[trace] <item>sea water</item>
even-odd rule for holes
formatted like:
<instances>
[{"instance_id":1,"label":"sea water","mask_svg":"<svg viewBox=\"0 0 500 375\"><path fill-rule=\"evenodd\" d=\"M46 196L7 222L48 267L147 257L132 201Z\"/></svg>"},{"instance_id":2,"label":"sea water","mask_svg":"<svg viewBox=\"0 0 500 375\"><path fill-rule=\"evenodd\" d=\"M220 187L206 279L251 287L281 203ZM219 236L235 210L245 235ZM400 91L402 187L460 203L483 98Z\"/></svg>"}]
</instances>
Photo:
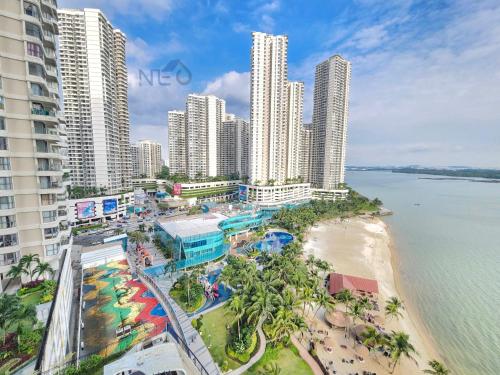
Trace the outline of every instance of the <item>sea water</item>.
<instances>
[{"instance_id":1,"label":"sea water","mask_svg":"<svg viewBox=\"0 0 500 375\"><path fill-rule=\"evenodd\" d=\"M397 265L404 294L422 323L431 334L438 350L454 375L500 375L500 183L475 182L457 179L439 179L435 176L404 174L380 171L347 172L346 182L356 190L371 198L379 197L386 207L394 212L393 216L384 218L394 237Z\"/></svg>"}]
</instances>

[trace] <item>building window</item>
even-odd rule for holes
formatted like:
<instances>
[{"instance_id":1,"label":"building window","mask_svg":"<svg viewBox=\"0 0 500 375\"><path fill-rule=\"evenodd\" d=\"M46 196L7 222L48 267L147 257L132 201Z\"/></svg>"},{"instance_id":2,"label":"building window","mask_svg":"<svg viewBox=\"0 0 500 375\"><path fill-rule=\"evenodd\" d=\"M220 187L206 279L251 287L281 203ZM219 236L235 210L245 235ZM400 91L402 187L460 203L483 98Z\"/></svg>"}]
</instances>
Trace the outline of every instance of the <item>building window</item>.
<instances>
[{"instance_id":1,"label":"building window","mask_svg":"<svg viewBox=\"0 0 500 375\"><path fill-rule=\"evenodd\" d=\"M53 227L51 228L45 228L44 231L44 237L46 240L56 238L59 232L59 228L57 227Z\"/></svg>"},{"instance_id":2,"label":"building window","mask_svg":"<svg viewBox=\"0 0 500 375\"><path fill-rule=\"evenodd\" d=\"M50 245L46 245L45 248L46 252L46 256L53 256L59 254L60 244L52 244Z\"/></svg>"},{"instance_id":3,"label":"building window","mask_svg":"<svg viewBox=\"0 0 500 375\"><path fill-rule=\"evenodd\" d=\"M42 66L42 65L31 62L29 62L29 74L32 75L40 77L45 78L46 76L45 72Z\"/></svg>"},{"instance_id":4,"label":"building window","mask_svg":"<svg viewBox=\"0 0 500 375\"><path fill-rule=\"evenodd\" d=\"M10 170L10 161L8 157L0 157L0 170Z\"/></svg>"},{"instance_id":5,"label":"building window","mask_svg":"<svg viewBox=\"0 0 500 375\"><path fill-rule=\"evenodd\" d=\"M42 40L42 34L40 29L37 25L27 22L25 24L26 35L32 36Z\"/></svg>"},{"instance_id":6,"label":"building window","mask_svg":"<svg viewBox=\"0 0 500 375\"><path fill-rule=\"evenodd\" d=\"M0 190L11 190L12 188L12 178L10 177L0 177Z\"/></svg>"},{"instance_id":7,"label":"building window","mask_svg":"<svg viewBox=\"0 0 500 375\"><path fill-rule=\"evenodd\" d=\"M0 248L12 246L14 246L18 244L17 234L8 234L6 235L0 235Z\"/></svg>"},{"instance_id":8,"label":"building window","mask_svg":"<svg viewBox=\"0 0 500 375\"><path fill-rule=\"evenodd\" d=\"M0 197L0 209L11 209L15 207L14 197L10 196L3 196L5 197Z\"/></svg>"},{"instance_id":9,"label":"building window","mask_svg":"<svg viewBox=\"0 0 500 375\"><path fill-rule=\"evenodd\" d=\"M6 150L8 149L7 138L5 137L0 137L0 150Z\"/></svg>"},{"instance_id":10,"label":"building window","mask_svg":"<svg viewBox=\"0 0 500 375\"><path fill-rule=\"evenodd\" d=\"M40 18L40 13L38 7L33 4L25 2L24 7L24 12L25 14L38 19Z\"/></svg>"},{"instance_id":11,"label":"building window","mask_svg":"<svg viewBox=\"0 0 500 375\"><path fill-rule=\"evenodd\" d=\"M44 92L43 89L41 85L36 83L31 83L31 94L37 96L44 96Z\"/></svg>"},{"instance_id":12,"label":"building window","mask_svg":"<svg viewBox=\"0 0 500 375\"><path fill-rule=\"evenodd\" d=\"M0 96L0 110L4 110L5 108L5 101L3 96Z\"/></svg>"},{"instance_id":13,"label":"building window","mask_svg":"<svg viewBox=\"0 0 500 375\"><path fill-rule=\"evenodd\" d=\"M43 51L41 46L35 43L29 42L27 42L27 51L28 55L36 57L43 59Z\"/></svg>"},{"instance_id":14,"label":"building window","mask_svg":"<svg viewBox=\"0 0 500 375\"><path fill-rule=\"evenodd\" d=\"M5 119L4 117L0 117L0 130L6 130L5 123Z\"/></svg>"},{"instance_id":15,"label":"building window","mask_svg":"<svg viewBox=\"0 0 500 375\"><path fill-rule=\"evenodd\" d=\"M6 229L11 228L16 226L16 220L15 215L11 215L7 216L0 216L0 229Z\"/></svg>"},{"instance_id":16,"label":"building window","mask_svg":"<svg viewBox=\"0 0 500 375\"><path fill-rule=\"evenodd\" d=\"M55 211L43 211L42 214L43 221L44 223L56 221L57 219L57 211L53 210Z\"/></svg>"}]
</instances>

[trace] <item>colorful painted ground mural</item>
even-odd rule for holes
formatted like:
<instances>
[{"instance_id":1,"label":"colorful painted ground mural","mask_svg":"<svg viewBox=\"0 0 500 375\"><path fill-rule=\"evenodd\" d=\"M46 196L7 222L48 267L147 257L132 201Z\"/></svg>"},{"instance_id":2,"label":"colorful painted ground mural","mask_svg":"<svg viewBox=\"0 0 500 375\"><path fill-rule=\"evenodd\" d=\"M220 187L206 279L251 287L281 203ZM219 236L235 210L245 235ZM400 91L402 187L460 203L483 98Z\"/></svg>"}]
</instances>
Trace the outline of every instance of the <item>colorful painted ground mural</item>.
<instances>
[{"instance_id":1,"label":"colorful painted ground mural","mask_svg":"<svg viewBox=\"0 0 500 375\"><path fill-rule=\"evenodd\" d=\"M133 280L126 260L121 260L85 270L83 284L83 298L85 305L83 316L85 327L82 332L82 337L85 345L82 354L99 353L105 356L124 350L146 339L159 334L167 328L168 319L164 310L152 293L138 280Z\"/></svg>"}]
</instances>

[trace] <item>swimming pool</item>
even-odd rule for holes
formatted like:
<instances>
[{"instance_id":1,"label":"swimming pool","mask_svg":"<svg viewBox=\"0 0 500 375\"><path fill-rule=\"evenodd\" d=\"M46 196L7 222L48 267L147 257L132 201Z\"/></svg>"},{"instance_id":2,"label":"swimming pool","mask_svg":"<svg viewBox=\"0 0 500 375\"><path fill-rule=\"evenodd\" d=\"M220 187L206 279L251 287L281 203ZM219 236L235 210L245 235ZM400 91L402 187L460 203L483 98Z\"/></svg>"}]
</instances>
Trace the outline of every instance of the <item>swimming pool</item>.
<instances>
[{"instance_id":1,"label":"swimming pool","mask_svg":"<svg viewBox=\"0 0 500 375\"><path fill-rule=\"evenodd\" d=\"M264 239L254 244L254 248L259 251L263 251L271 253L278 253L288 244L293 241L294 237L290 233L286 232L270 232L265 235Z\"/></svg>"}]
</instances>

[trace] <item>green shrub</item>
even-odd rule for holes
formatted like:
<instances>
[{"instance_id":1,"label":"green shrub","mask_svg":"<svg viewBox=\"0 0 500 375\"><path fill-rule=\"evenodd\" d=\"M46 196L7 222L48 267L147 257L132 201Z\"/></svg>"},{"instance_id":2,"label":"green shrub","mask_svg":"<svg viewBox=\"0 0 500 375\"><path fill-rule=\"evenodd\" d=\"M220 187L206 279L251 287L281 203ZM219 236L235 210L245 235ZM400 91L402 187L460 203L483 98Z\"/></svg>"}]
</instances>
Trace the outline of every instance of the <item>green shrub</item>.
<instances>
[{"instance_id":1,"label":"green shrub","mask_svg":"<svg viewBox=\"0 0 500 375\"><path fill-rule=\"evenodd\" d=\"M25 333L20 336L19 352L26 354L31 355L35 353L42 338L41 334L39 330L35 330L33 331L29 331Z\"/></svg>"}]
</instances>

